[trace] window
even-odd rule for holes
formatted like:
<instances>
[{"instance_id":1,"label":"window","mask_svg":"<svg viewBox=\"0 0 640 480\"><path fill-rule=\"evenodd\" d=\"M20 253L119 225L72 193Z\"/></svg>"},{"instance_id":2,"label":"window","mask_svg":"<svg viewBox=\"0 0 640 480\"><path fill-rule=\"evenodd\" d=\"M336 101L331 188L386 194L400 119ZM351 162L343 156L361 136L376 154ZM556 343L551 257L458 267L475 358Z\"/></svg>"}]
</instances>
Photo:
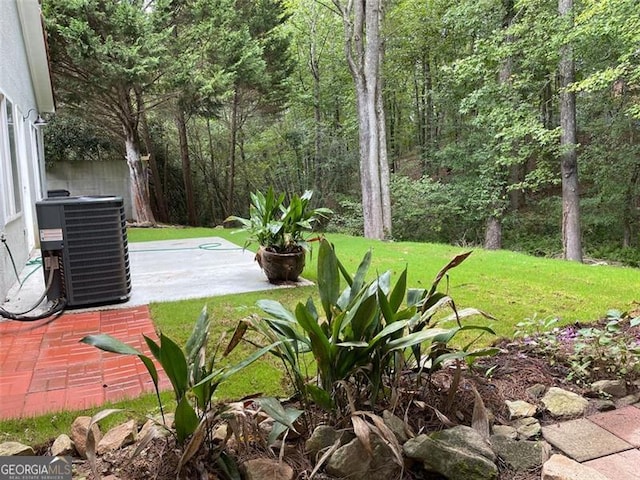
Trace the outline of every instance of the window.
<instances>
[{"instance_id":1,"label":"window","mask_svg":"<svg viewBox=\"0 0 640 480\"><path fill-rule=\"evenodd\" d=\"M13 104L4 95L0 94L0 171L2 191L0 193L2 200L0 203L3 209L3 215L6 220L10 219L20 213L22 207L21 196L21 184L19 164L17 136L16 111Z\"/></svg>"}]
</instances>

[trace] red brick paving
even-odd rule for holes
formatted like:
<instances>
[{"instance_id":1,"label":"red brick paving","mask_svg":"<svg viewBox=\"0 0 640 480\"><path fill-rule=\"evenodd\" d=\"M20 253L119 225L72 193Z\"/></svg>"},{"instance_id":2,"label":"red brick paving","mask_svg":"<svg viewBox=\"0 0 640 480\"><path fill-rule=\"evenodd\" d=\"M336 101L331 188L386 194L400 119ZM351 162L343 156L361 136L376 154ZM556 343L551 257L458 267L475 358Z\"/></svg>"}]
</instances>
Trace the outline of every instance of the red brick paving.
<instances>
[{"instance_id":1,"label":"red brick paving","mask_svg":"<svg viewBox=\"0 0 640 480\"><path fill-rule=\"evenodd\" d=\"M0 419L25 417L65 410L77 410L99 406L106 402L136 397L143 393L155 391L152 382L140 360L134 356L124 356L101 351L94 347L80 343L80 339L89 334L106 333L150 356L149 350L142 338L142 334L157 339L147 306L126 309L64 314L55 320L24 323L6 321L0 323ZM167 388L169 383L158 366L161 377L161 388Z\"/></svg>"}]
</instances>

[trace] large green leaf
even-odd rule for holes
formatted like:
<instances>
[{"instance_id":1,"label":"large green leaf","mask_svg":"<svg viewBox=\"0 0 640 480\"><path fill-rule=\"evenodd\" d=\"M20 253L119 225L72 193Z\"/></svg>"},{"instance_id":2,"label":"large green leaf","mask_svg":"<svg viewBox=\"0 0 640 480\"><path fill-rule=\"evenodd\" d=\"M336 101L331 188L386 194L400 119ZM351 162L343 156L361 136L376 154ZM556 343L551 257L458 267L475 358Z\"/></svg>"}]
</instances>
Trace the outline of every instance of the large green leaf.
<instances>
[{"instance_id":1,"label":"large green leaf","mask_svg":"<svg viewBox=\"0 0 640 480\"><path fill-rule=\"evenodd\" d=\"M391 309L394 313L398 311L404 300L405 295L406 291L407 275L407 268L405 267L395 285L394 288L389 297L389 302Z\"/></svg>"},{"instance_id":2,"label":"large green leaf","mask_svg":"<svg viewBox=\"0 0 640 480\"><path fill-rule=\"evenodd\" d=\"M369 343L370 347L374 347L378 342L386 337L392 336L395 333L404 329L407 325L407 321L396 321L384 327L376 336L371 339Z\"/></svg>"},{"instance_id":3,"label":"large green leaf","mask_svg":"<svg viewBox=\"0 0 640 480\"><path fill-rule=\"evenodd\" d=\"M257 360L266 353L281 345L284 342L278 341L259 349L238 363L226 367L222 369L218 369L210 373L194 386L194 388L202 385L208 382L212 382L216 385L220 383Z\"/></svg>"},{"instance_id":4,"label":"large green leaf","mask_svg":"<svg viewBox=\"0 0 640 480\"><path fill-rule=\"evenodd\" d=\"M422 288L409 288L407 291L407 305L412 306L416 306L420 304L424 298L426 294L426 290Z\"/></svg>"},{"instance_id":5,"label":"large green leaf","mask_svg":"<svg viewBox=\"0 0 640 480\"><path fill-rule=\"evenodd\" d=\"M351 311L347 318L348 323L350 323L353 334L353 340L360 340L366 338L372 324L378 320L378 311L379 313L376 291L372 294L364 298L357 307Z\"/></svg>"},{"instance_id":6,"label":"large green leaf","mask_svg":"<svg viewBox=\"0 0 640 480\"><path fill-rule=\"evenodd\" d=\"M87 335L79 341L83 343L94 346L99 349L104 351L126 355L135 355L139 356L143 353L106 334Z\"/></svg>"},{"instance_id":7,"label":"large green leaf","mask_svg":"<svg viewBox=\"0 0 640 480\"><path fill-rule=\"evenodd\" d=\"M433 342L441 343L446 344L452 340L455 335L462 331L478 331L485 332L490 334L495 335L494 330L489 327L485 326L470 325L466 325L461 327L455 327L448 329L444 332L438 335L433 338Z\"/></svg>"},{"instance_id":8,"label":"large green leaf","mask_svg":"<svg viewBox=\"0 0 640 480\"><path fill-rule=\"evenodd\" d=\"M395 318L395 313L391 306L389 301L383 291L379 287L377 294L377 300L382 314L384 318L387 325L394 322Z\"/></svg>"},{"instance_id":9,"label":"large green leaf","mask_svg":"<svg viewBox=\"0 0 640 480\"><path fill-rule=\"evenodd\" d=\"M135 355L142 361L150 375L159 399L159 380L157 370L155 365L151 359L134 348L106 334L87 335L79 341L83 343L94 346L104 351L125 355Z\"/></svg>"},{"instance_id":10,"label":"large green leaf","mask_svg":"<svg viewBox=\"0 0 640 480\"><path fill-rule=\"evenodd\" d=\"M268 442L271 446L281 434L288 429L295 431L294 422L305 412L301 410L293 408L286 408L276 399L272 397L267 397L265 398L261 398L258 402L263 410L271 417L273 418L275 422L269 436Z\"/></svg>"},{"instance_id":11,"label":"large green leaf","mask_svg":"<svg viewBox=\"0 0 640 480\"><path fill-rule=\"evenodd\" d=\"M332 306L336 304L339 296L340 280L339 271L334 249L326 239L322 239L320 243L317 266L318 288L321 301L328 322L331 323L333 313Z\"/></svg>"},{"instance_id":12,"label":"large green leaf","mask_svg":"<svg viewBox=\"0 0 640 480\"><path fill-rule=\"evenodd\" d=\"M315 403L325 410L330 412L334 407L334 403L332 398L330 394L325 390L317 386L318 385L308 384L306 387L307 391Z\"/></svg>"},{"instance_id":13,"label":"large green leaf","mask_svg":"<svg viewBox=\"0 0 640 480\"><path fill-rule=\"evenodd\" d=\"M177 401L180 401L186 393L189 379L188 370L186 359L183 351L173 340L161 333L160 336L160 363L172 384Z\"/></svg>"},{"instance_id":14,"label":"large green leaf","mask_svg":"<svg viewBox=\"0 0 640 480\"><path fill-rule=\"evenodd\" d=\"M436 368L445 361L450 360L464 360L469 364L470 359L474 359L478 357L487 356L493 356L497 355L501 350L497 348L488 348L470 352L459 351L446 353L439 356L434 359L431 366L431 370Z\"/></svg>"},{"instance_id":15,"label":"large green leaf","mask_svg":"<svg viewBox=\"0 0 640 480\"><path fill-rule=\"evenodd\" d=\"M323 331L313 317L309 313L303 304L299 303L296 309L296 317L301 327L306 331L309 336L312 350L318 366L318 372L323 382L323 386L327 387L327 383L331 383L333 376L332 365L334 354L333 348Z\"/></svg>"},{"instance_id":16,"label":"large green leaf","mask_svg":"<svg viewBox=\"0 0 640 480\"><path fill-rule=\"evenodd\" d=\"M397 350L420 344L426 341L429 341L438 335L446 332L446 330L437 328L431 328L433 329L422 330L402 337L398 339L394 339L387 343L387 347L389 351Z\"/></svg>"},{"instance_id":17,"label":"large green leaf","mask_svg":"<svg viewBox=\"0 0 640 480\"><path fill-rule=\"evenodd\" d=\"M193 433L199 424L199 420L193 408L189 402L186 396L183 396L178 403L176 408L174 421L178 442L183 443L189 435Z\"/></svg>"},{"instance_id":18,"label":"large green leaf","mask_svg":"<svg viewBox=\"0 0 640 480\"><path fill-rule=\"evenodd\" d=\"M192 332L187 342L185 347L187 362L190 366L195 360L195 359L200 353L201 349L205 348L208 338L210 321L206 306L205 304L195 324Z\"/></svg>"},{"instance_id":19,"label":"large green leaf","mask_svg":"<svg viewBox=\"0 0 640 480\"><path fill-rule=\"evenodd\" d=\"M371 249L365 253L365 254L358 267L356 273L353 278L353 282L351 286L351 293L350 302L354 301L354 296L358 294L365 284L366 276L370 267L372 255Z\"/></svg>"},{"instance_id":20,"label":"large green leaf","mask_svg":"<svg viewBox=\"0 0 640 480\"><path fill-rule=\"evenodd\" d=\"M287 309L279 302L272 300L259 300L257 303L258 307L262 309L266 313L276 318L288 321L293 323L297 322L296 321L295 315Z\"/></svg>"}]
</instances>

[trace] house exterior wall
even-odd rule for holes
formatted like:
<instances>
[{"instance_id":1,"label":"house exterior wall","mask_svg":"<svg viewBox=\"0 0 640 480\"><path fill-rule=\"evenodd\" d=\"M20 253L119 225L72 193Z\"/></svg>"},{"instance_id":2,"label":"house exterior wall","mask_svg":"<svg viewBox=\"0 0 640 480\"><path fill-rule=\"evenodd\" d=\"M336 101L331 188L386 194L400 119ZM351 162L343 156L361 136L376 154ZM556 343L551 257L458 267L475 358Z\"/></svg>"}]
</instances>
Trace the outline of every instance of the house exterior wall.
<instances>
[{"instance_id":1,"label":"house exterior wall","mask_svg":"<svg viewBox=\"0 0 640 480\"><path fill-rule=\"evenodd\" d=\"M47 168L46 175L48 190L68 190L72 196L93 195L110 195L123 197L126 219L133 220L129 171L126 161L110 160L112 161L70 161L56 162L53 167Z\"/></svg>"},{"instance_id":2,"label":"house exterior wall","mask_svg":"<svg viewBox=\"0 0 640 480\"><path fill-rule=\"evenodd\" d=\"M53 111L53 98L46 60L46 53L37 0L0 0L0 240L0 304L4 302L7 292L16 279L9 251L19 272L23 268L31 251L37 245L35 210L35 202L43 197L44 162L41 128L34 125L40 113ZM37 79L34 74L41 75Z\"/></svg>"}]
</instances>

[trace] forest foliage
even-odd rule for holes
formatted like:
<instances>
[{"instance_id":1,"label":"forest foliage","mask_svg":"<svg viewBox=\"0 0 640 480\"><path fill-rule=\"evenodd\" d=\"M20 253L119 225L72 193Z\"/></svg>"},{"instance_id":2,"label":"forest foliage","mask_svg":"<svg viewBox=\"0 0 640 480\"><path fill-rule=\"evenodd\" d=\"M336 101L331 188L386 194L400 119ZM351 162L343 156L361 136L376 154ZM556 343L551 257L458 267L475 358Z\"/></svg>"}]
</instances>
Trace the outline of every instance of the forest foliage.
<instances>
[{"instance_id":1,"label":"forest foliage","mask_svg":"<svg viewBox=\"0 0 640 480\"><path fill-rule=\"evenodd\" d=\"M577 80L568 88L576 94L582 239L585 254L640 264L640 17L636 0L575 0L572 25L559 16L557 0L386 0L382 30L385 59L382 75L394 239L481 245L489 218L500 220L503 246L546 256L561 252L560 130L558 65L562 45L572 45ZM123 159L126 130L98 90L110 92L115 77L126 81L141 153L148 161L151 206L156 220L174 224L219 225L229 216L247 214L249 193L271 187L292 194L314 189L314 201L337 212L328 228L361 234L363 229L359 175L358 126L354 86L345 57L343 21L335 2L319 0L109 0L46 0L42 3L51 49L58 110L47 131L47 162ZM60 42L62 38L75 50L92 49L101 56L76 74L95 73L84 80L95 87L80 89L68 76Z\"/></svg>"}]
</instances>

